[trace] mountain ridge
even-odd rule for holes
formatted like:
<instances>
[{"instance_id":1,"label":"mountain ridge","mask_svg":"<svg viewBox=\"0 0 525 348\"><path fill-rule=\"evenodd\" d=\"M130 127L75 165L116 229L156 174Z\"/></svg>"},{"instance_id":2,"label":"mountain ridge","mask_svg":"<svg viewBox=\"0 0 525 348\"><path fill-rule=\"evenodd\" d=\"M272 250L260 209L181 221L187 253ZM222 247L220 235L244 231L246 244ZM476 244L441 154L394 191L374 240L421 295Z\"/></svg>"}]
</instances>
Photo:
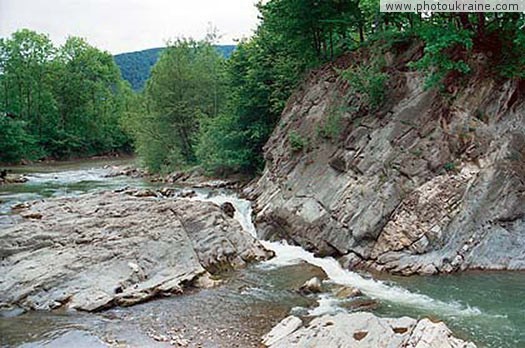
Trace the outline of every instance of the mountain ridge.
<instances>
[{"instance_id":1,"label":"mountain ridge","mask_svg":"<svg viewBox=\"0 0 525 348\"><path fill-rule=\"evenodd\" d=\"M150 75L151 69L155 64L160 56L160 54L165 47L156 47L142 50L117 54L113 56L115 61L121 72L123 78L130 83L133 90L138 91L142 90L144 87L146 82ZM234 45L216 45L217 50L225 57L228 58L232 53L236 46Z\"/></svg>"}]
</instances>

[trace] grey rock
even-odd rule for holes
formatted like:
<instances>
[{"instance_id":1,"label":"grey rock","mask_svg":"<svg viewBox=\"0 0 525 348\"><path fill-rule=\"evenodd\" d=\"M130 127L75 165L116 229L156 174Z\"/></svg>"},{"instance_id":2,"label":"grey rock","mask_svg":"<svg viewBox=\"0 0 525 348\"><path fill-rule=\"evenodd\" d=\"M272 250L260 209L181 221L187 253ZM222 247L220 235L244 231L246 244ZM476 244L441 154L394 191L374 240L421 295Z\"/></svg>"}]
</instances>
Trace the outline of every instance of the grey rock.
<instances>
[{"instance_id":1,"label":"grey rock","mask_svg":"<svg viewBox=\"0 0 525 348\"><path fill-rule=\"evenodd\" d=\"M318 293L322 292L322 284L321 280L317 277L313 277L307 281L299 288L299 292L303 294L311 294Z\"/></svg>"},{"instance_id":2,"label":"grey rock","mask_svg":"<svg viewBox=\"0 0 525 348\"><path fill-rule=\"evenodd\" d=\"M175 190L175 189L168 187L163 187L158 191L160 195L161 195L164 197L171 197L175 196L176 191Z\"/></svg>"},{"instance_id":3,"label":"grey rock","mask_svg":"<svg viewBox=\"0 0 525 348\"><path fill-rule=\"evenodd\" d=\"M352 298L362 296L362 292L359 289L351 287L344 286L342 287L341 287L335 291L335 295L337 298L344 299Z\"/></svg>"},{"instance_id":4,"label":"grey rock","mask_svg":"<svg viewBox=\"0 0 525 348\"><path fill-rule=\"evenodd\" d=\"M289 316L280 322L268 333L264 336L262 343L267 346L271 346L275 344L280 340L285 338L291 334L303 325L303 323L301 319L297 317L293 316Z\"/></svg>"},{"instance_id":5,"label":"grey rock","mask_svg":"<svg viewBox=\"0 0 525 348\"><path fill-rule=\"evenodd\" d=\"M375 348L379 347L394 348L476 348L473 343L463 341L452 336L451 332L444 323L434 323L427 319L417 320L406 317L398 318L380 318L371 313L365 312L358 312L354 313L341 313L334 315L326 315L313 319L308 325L303 325L300 319L292 316L285 319L280 323L268 334L263 337L263 344L270 348L340 347L357 348Z\"/></svg>"},{"instance_id":6,"label":"grey rock","mask_svg":"<svg viewBox=\"0 0 525 348\"><path fill-rule=\"evenodd\" d=\"M30 180L29 179L23 175L15 174L7 174L3 177L0 177L0 185L9 184L18 184L25 183Z\"/></svg>"},{"instance_id":7,"label":"grey rock","mask_svg":"<svg viewBox=\"0 0 525 348\"><path fill-rule=\"evenodd\" d=\"M209 274L218 274L223 270L242 267L249 262L268 258L271 254L261 246L259 242L243 230L236 220L228 218L217 205L211 203L183 200L154 199L137 197L123 193L104 192L84 195L73 198L50 199L46 201L33 203L24 213L39 214L40 219L26 219L16 225L0 230L0 256L3 260L0 266L0 308L50 309L62 306L79 310L92 311L115 305L132 305L160 295L181 293L186 285L195 282L202 286L211 286L210 282L198 278Z\"/></svg>"},{"instance_id":8,"label":"grey rock","mask_svg":"<svg viewBox=\"0 0 525 348\"><path fill-rule=\"evenodd\" d=\"M479 81L461 89L451 105L445 105L450 114L443 120L439 95L430 90L423 90L424 77L415 72L402 72L399 77L400 85L395 92L398 97L387 102L388 109L377 111L389 115L381 118L376 114L363 114L351 110L341 112L341 136L329 141L315 135L333 109L356 102L350 93L348 97L339 95L346 88L340 80L312 78L291 99L272 135L265 146L266 167L260 179L244 191L255 200L256 221L260 237L268 239L285 239L323 256L343 257L342 262L346 267L360 267L406 275L445 273L471 269L525 269L525 132L525 100L516 81L508 81L502 85L491 79ZM311 152L298 154L292 153L287 139L292 130L309 139ZM486 123L476 117L480 110L493 117ZM504 103L513 99L512 108ZM336 74L329 68L325 74Z\"/></svg>"},{"instance_id":9,"label":"grey rock","mask_svg":"<svg viewBox=\"0 0 525 348\"><path fill-rule=\"evenodd\" d=\"M197 196L195 195L197 195L195 191L190 189L184 189L178 193L178 197L185 198L192 198Z\"/></svg>"},{"instance_id":10,"label":"grey rock","mask_svg":"<svg viewBox=\"0 0 525 348\"><path fill-rule=\"evenodd\" d=\"M144 189L142 190L137 190L132 192L131 194L136 197L157 197L157 193L155 191L148 189Z\"/></svg>"},{"instance_id":11,"label":"grey rock","mask_svg":"<svg viewBox=\"0 0 525 348\"><path fill-rule=\"evenodd\" d=\"M233 218L235 213L235 208L230 202L226 202L222 204L221 205L221 209L225 214L231 218Z\"/></svg>"}]
</instances>

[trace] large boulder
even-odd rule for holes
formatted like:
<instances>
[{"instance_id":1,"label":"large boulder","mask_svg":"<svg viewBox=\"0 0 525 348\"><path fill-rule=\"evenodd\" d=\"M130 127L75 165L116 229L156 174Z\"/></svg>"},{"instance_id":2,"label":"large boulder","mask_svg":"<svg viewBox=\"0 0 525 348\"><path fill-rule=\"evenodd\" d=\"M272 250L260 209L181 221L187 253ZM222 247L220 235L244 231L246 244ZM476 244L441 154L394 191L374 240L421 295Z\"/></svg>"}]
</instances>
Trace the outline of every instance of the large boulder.
<instances>
[{"instance_id":1,"label":"large boulder","mask_svg":"<svg viewBox=\"0 0 525 348\"><path fill-rule=\"evenodd\" d=\"M26 183L29 179L23 175L15 174L9 174L6 170L2 170L2 172L0 176L0 185L7 184L17 184Z\"/></svg>"},{"instance_id":2,"label":"large boulder","mask_svg":"<svg viewBox=\"0 0 525 348\"><path fill-rule=\"evenodd\" d=\"M322 291L322 281L317 277L313 277L305 282L298 290L301 293L306 295L308 294L312 294L321 293Z\"/></svg>"},{"instance_id":3,"label":"large boulder","mask_svg":"<svg viewBox=\"0 0 525 348\"><path fill-rule=\"evenodd\" d=\"M263 338L262 343L269 348L343 347L352 348L376 348L380 347L391 348L476 348L475 344L467 342L453 336L451 332L443 322L434 323L427 319L417 320L408 317L396 318L381 318L367 312L357 312L355 313L340 313L336 315L326 315L314 319L308 324L304 324L299 318L292 316L286 318L278 324L267 334Z\"/></svg>"},{"instance_id":4,"label":"large boulder","mask_svg":"<svg viewBox=\"0 0 525 348\"><path fill-rule=\"evenodd\" d=\"M242 229L237 221L225 215L216 204L181 199L171 200L148 197L137 197L123 193L105 192L33 203L19 210L23 221L0 231L0 308L19 307L26 309L45 310L61 307L92 311L115 305L131 305L156 296L182 292L186 286L196 283L198 278L218 273L223 270L241 267L249 262L268 258L270 254L258 241Z\"/></svg>"},{"instance_id":5,"label":"large boulder","mask_svg":"<svg viewBox=\"0 0 525 348\"><path fill-rule=\"evenodd\" d=\"M261 237L267 239L286 239L318 254L342 257L352 267L360 267L406 275L445 273L470 269L525 270L525 92L525 83L517 81L499 81L474 75L471 81L460 86L453 92L453 98L445 98L434 90L424 89L425 77L406 68L406 62L419 57L417 48L402 49L386 69L390 75L384 102L379 109L371 111L338 73L345 65L337 61L313 74L291 98L265 148L266 167L259 181L244 191L255 200L256 223ZM293 151L289 139L292 132L307 140L309 147L299 152ZM329 139L319 133L336 122L337 126ZM349 57L346 61L360 61L359 57Z\"/></svg>"}]
</instances>

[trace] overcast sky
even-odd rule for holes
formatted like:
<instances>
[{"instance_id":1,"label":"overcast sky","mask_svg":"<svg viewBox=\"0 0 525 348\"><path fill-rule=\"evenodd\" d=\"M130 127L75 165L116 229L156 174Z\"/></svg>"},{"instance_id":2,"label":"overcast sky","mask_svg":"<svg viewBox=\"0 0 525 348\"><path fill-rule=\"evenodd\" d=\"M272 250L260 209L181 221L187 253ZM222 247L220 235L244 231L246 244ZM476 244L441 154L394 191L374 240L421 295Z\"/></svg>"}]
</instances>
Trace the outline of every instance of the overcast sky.
<instances>
[{"instance_id":1,"label":"overcast sky","mask_svg":"<svg viewBox=\"0 0 525 348\"><path fill-rule=\"evenodd\" d=\"M68 35L84 37L93 45L114 53L135 51L164 45L166 39L182 37L204 38L210 23L217 28L222 36L218 42L222 44L233 44L235 39L250 36L257 23L257 11L254 5L257 0L0 0L0 37L6 37L18 29L27 28L48 34L55 43L62 44Z\"/></svg>"}]
</instances>

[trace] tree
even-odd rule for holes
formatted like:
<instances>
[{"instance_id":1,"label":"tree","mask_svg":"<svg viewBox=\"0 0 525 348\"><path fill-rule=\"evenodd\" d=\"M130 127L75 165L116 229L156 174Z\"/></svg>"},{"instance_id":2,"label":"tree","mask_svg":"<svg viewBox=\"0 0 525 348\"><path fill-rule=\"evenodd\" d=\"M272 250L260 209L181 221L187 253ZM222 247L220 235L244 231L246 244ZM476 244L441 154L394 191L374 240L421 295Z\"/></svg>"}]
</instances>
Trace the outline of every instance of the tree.
<instances>
[{"instance_id":1,"label":"tree","mask_svg":"<svg viewBox=\"0 0 525 348\"><path fill-rule=\"evenodd\" d=\"M0 162L10 161L14 158L20 159L21 154L28 159L37 159L45 157L61 158L99 154L129 148L129 140L120 127L120 119L124 110L124 104L129 98L129 87L122 80L117 67L109 53L100 51L79 38L69 38L63 47L55 48L47 36L24 29L14 33L10 38L0 39L0 114L9 115L9 120L4 122L9 129L11 139L14 133L24 135L29 140L18 144L29 148L16 151L10 147L10 152L3 152L0 158Z\"/></svg>"},{"instance_id":2,"label":"tree","mask_svg":"<svg viewBox=\"0 0 525 348\"><path fill-rule=\"evenodd\" d=\"M157 63L153 68L151 77L147 82L142 103L142 111L131 116L133 126L131 131L134 137L137 150L149 168L156 171L173 169L196 163L195 145L199 131L200 124L208 119L217 117L221 109L224 98L223 73L223 58L212 45L210 39L199 41L180 39L169 43Z\"/></svg>"}]
</instances>

